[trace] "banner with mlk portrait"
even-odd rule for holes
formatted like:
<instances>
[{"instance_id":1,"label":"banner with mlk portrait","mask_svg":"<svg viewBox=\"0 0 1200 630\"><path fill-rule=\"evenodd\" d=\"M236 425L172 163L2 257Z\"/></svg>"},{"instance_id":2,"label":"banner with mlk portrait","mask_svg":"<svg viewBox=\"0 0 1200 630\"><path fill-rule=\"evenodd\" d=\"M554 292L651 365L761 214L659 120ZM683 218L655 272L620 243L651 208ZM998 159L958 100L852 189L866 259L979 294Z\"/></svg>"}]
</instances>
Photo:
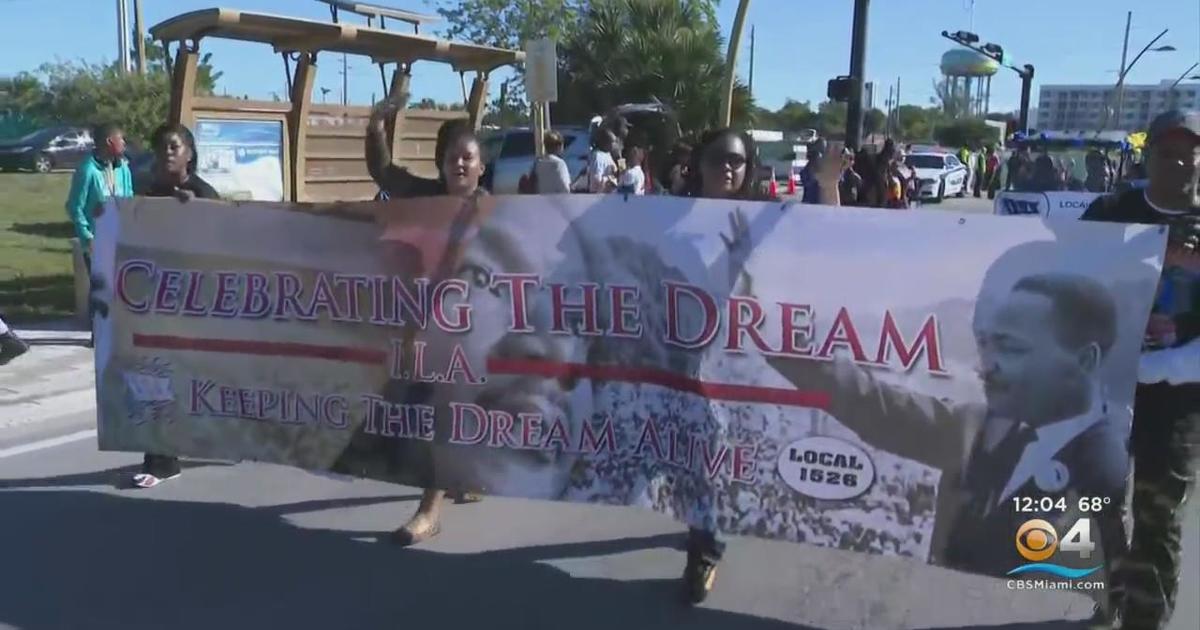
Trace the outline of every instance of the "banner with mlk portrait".
<instances>
[{"instance_id":1,"label":"banner with mlk portrait","mask_svg":"<svg viewBox=\"0 0 1200 630\"><path fill-rule=\"evenodd\" d=\"M574 195L315 205L133 199L111 207L99 218L97 358L101 449L270 462L409 484L539 499L649 507L697 527L872 553L899 555L980 573L1003 575L1024 562L1012 540L1027 519L1042 519L1065 530L1081 510L1124 496L1125 448L1139 352L1166 238L1152 227L672 198ZM1077 568L1096 563L1094 557L1048 560Z\"/></svg>"}]
</instances>

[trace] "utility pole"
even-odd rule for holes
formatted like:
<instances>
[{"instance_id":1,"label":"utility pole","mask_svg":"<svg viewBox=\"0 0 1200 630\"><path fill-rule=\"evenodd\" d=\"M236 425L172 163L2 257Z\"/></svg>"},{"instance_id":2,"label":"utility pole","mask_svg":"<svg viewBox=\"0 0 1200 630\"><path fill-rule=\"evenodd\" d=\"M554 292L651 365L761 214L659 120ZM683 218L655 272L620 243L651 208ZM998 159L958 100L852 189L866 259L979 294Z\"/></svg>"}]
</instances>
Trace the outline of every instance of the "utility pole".
<instances>
[{"instance_id":1,"label":"utility pole","mask_svg":"<svg viewBox=\"0 0 1200 630\"><path fill-rule=\"evenodd\" d=\"M750 0L740 0L730 38L729 47L726 60L726 79L722 94L722 107L717 126L728 127L732 121L732 95L736 75L738 54L744 23Z\"/></svg>"},{"instance_id":2,"label":"utility pole","mask_svg":"<svg viewBox=\"0 0 1200 630\"><path fill-rule=\"evenodd\" d=\"M134 10L136 43L137 61L137 70L139 74L144 76L147 70L145 41L145 36L143 28L143 23L142 0L134 0ZM171 61L167 60L168 64Z\"/></svg>"},{"instance_id":3,"label":"utility pole","mask_svg":"<svg viewBox=\"0 0 1200 630\"><path fill-rule=\"evenodd\" d=\"M755 26L752 25L750 40L750 56L749 79L748 91L751 97L753 97L754 76L755 58Z\"/></svg>"},{"instance_id":4,"label":"utility pole","mask_svg":"<svg viewBox=\"0 0 1200 630\"><path fill-rule=\"evenodd\" d=\"M343 106L348 106L348 62L346 53L343 53L342 62L342 68L341 72L343 80L342 91L342 102Z\"/></svg>"},{"instance_id":5,"label":"utility pole","mask_svg":"<svg viewBox=\"0 0 1200 630\"><path fill-rule=\"evenodd\" d=\"M850 65L851 90L847 110L845 146L854 151L859 150L862 140L864 82L869 0L855 0L853 20Z\"/></svg>"},{"instance_id":6,"label":"utility pole","mask_svg":"<svg viewBox=\"0 0 1200 630\"><path fill-rule=\"evenodd\" d=\"M117 0L116 4L117 14L118 42L119 54L116 61L120 64L120 69L122 74L127 74L130 70L129 30L128 19L128 9L127 0Z\"/></svg>"},{"instance_id":7,"label":"utility pole","mask_svg":"<svg viewBox=\"0 0 1200 630\"><path fill-rule=\"evenodd\" d=\"M893 133L893 119L894 113L893 108L894 86L890 85L888 86L889 92L885 105L887 112L885 126L885 136L890 138Z\"/></svg>"}]
</instances>

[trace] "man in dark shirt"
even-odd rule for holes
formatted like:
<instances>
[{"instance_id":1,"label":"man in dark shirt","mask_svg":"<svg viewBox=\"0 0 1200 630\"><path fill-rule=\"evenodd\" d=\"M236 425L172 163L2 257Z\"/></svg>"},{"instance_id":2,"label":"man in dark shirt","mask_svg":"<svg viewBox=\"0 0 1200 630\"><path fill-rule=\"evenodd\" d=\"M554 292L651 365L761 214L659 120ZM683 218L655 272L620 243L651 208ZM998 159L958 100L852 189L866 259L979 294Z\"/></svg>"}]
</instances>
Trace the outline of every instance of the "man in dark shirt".
<instances>
[{"instance_id":1,"label":"man in dark shirt","mask_svg":"<svg viewBox=\"0 0 1200 630\"><path fill-rule=\"evenodd\" d=\"M1006 190L1022 191L1027 189L1029 177L1032 173L1033 161L1028 146L1022 146L1015 152L1010 157L1007 163Z\"/></svg>"},{"instance_id":2,"label":"man in dark shirt","mask_svg":"<svg viewBox=\"0 0 1200 630\"><path fill-rule=\"evenodd\" d=\"M1194 481L1195 430L1200 423L1200 341L1200 307L1200 228L1200 112L1171 111L1158 116L1150 126L1147 149L1149 186L1095 199L1083 216L1084 220L1168 225L1170 230L1166 257L1141 362L1130 443L1134 463L1133 534L1128 552L1117 562L1112 606L1118 611L1125 629L1161 629L1170 618L1178 586L1182 506Z\"/></svg>"}]
</instances>

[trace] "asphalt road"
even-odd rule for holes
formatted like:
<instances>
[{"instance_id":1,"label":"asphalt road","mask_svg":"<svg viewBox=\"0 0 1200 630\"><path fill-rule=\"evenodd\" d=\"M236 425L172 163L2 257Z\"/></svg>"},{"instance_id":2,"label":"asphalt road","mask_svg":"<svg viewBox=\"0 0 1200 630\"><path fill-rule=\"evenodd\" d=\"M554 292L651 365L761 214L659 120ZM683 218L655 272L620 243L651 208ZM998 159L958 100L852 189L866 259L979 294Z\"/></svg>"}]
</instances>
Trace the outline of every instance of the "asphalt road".
<instances>
[{"instance_id":1,"label":"asphalt road","mask_svg":"<svg viewBox=\"0 0 1200 630\"><path fill-rule=\"evenodd\" d=\"M653 513L636 509L495 499L447 509L442 536L423 546L402 550L377 539L409 516L419 495L415 489L362 480L337 479L284 467L249 463L189 462L183 477L151 490L123 489L141 456L96 451L90 351L79 347L42 346L0 371L0 628L109 630L218 628L361 629L405 627L520 629L792 629L987 628L1056 630L1082 627L1068 620L1088 616L1091 602L1079 594L1008 591L1003 582L902 561L752 539L734 538L708 604L691 610L676 603L676 580L684 563L681 526ZM1182 593L1194 592L1200 581L1200 508L1193 501L1187 533L1187 568ZM1196 629L1199 618L1195 598L1183 597L1174 628Z\"/></svg>"}]
</instances>

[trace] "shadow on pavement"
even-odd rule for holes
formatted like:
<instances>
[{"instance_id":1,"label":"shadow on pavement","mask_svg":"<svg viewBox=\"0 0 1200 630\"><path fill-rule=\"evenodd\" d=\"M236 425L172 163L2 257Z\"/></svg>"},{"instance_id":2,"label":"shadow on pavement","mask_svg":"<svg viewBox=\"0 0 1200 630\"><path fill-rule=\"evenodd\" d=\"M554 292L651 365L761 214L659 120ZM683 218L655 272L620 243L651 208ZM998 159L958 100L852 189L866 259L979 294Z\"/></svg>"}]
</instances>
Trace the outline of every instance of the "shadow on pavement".
<instances>
[{"instance_id":1,"label":"shadow on pavement","mask_svg":"<svg viewBox=\"0 0 1200 630\"><path fill-rule=\"evenodd\" d=\"M92 486L106 485L118 489L132 489L132 476L142 471L140 463L118 468L67 475L21 479L0 479L0 489L45 488ZM184 472L190 469L215 466L230 466L234 464L223 462L182 460L180 465Z\"/></svg>"},{"instance_id":2,"label":"shadow on pavement","mask_svg":"<svg viewBox=\"0 0 1200 630\"><path fill-rule=\"evenodd\" d=\"M1092 626L1085 622L1067 622L1063 619L1063 622L1041 622L1021 624L986 625L957 625L952 628L927 628L923 630L1086 630Z\"/></svg>"},{"instance_id":3,"label":"shadow on pavement","mask_svg":"<svg viewBox=\"0 0 1200 630\"><path fill-rule=\"evenodd\" d=\"M624 581L574 577L538 561L675 545L665 536L492 551L475 554L449 554L356 541L353 533L297 528L280 517L287 513L340 506L338 499L253 509L229 504L136 499L96 492L73 490L0 492L0 622L28 630L59 628L138 629L286 628L290 629L451 628L596 630L687 627L691 630L806 630L800 626L733 613L681 606L674 580Z\"/></svg>"}]
</instances>

